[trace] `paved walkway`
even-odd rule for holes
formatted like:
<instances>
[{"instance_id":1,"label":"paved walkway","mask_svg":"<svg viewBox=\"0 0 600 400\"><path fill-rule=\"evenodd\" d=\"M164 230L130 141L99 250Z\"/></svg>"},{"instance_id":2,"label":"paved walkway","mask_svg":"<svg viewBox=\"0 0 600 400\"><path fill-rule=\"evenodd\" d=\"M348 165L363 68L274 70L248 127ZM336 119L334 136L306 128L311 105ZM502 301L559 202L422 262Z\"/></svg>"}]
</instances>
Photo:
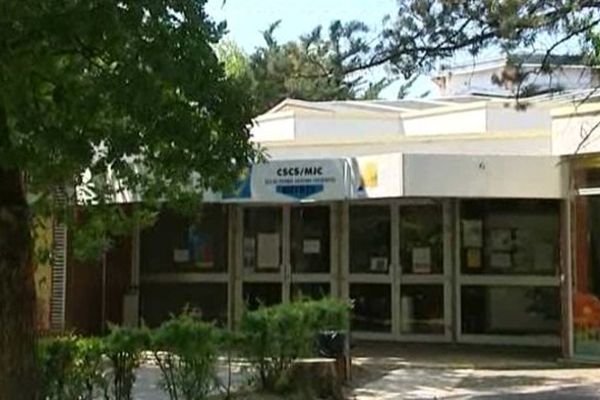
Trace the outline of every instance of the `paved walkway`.
<instances>
[{"instance_id":1,"label":"paved walkway","mask_svg":"<svg viewBox=\"0 0 600 400\"><path fill-rule=\"evenodd\" d=\"M557 362L558 354L543 350L517 348L429 345L377 343L362 345L353 349L353 389L349 390L348 398L359 400L385 400L398 399L457 400L461 399L480 400L508 399L559 400L567 399L584 400L600 399L600 368L577 368ZM157 367L146 363L139 371L134 393L135 400L166 400L167 397L158 385L160 374ZM239 387L247 378L238 364L234 369L234 385ZM222 379L226 379L227 371L222 365L219 374ZM270 396L268 400L281 400L286 397ZM264 395L257 395L251 399L265 400Z\"/></svg>"},{"instance_id":2,"label":"paved walkway","mask_svg":"<svg viewBox=\"0 0 600 400\"><path fill-rule=\"evenodd\" d=\"M585 369L525 370L512 370L508 371L494 370L453 369L401 368L389 372L380 378L354 390L350 397L359 400L376 399L380 400L395 399L534 399L579 399L583 400L600 399L600 371Z\"/></svg>"},{"instance_id":3,"label":"paved walkway","mask_svg":"<svg viewBox=\"0 0 600 400\"><path fill-rule=\"evenodd\" d=\"M502 399L551 399L600 399L600 368L573 368L557 362L557 355L544 350L479 347L464 347L429 345L391 345L386 348L378 344L356 349L355 365L356 385L349 397L357 400L426 399L479 399L483 400Z\"/></svg>"},{"instance_id":4,"label":"paved walkway","mask_svg":"<svg viewBox=\"0 0 600 400\"><path fill-rule=\"evenodd\" d=\"M161 380L161 374L159 368L152 363L144 363L137 371L133 392L133 398L136 400L168 400L168 397L165 393L160 384ZM247 382L248 378L241 365L236 364L232 366L231 384L233 390L242 386ZM224 385L228 380L229 370L223 360L218 367L218 378Z\"/></svg>"}]
</instances>

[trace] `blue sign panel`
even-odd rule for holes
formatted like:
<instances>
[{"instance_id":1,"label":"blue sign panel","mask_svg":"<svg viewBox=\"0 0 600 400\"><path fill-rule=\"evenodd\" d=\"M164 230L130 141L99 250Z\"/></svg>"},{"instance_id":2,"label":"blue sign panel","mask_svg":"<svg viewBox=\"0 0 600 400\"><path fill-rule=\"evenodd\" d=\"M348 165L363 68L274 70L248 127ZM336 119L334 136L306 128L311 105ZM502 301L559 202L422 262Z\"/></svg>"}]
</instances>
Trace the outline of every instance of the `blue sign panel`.
<instances>
[{"instance_id":1,"label":"blue sign panel","mask_svg":"<svg viewBox=\"0 0 600 400\"><path fill-rule=\"evenodd\" d=\"M301 200L312 196L323 191L324 189L324 184L318 184L312 185L276 185L276 192Z\"/></svg>"}]
</instances>

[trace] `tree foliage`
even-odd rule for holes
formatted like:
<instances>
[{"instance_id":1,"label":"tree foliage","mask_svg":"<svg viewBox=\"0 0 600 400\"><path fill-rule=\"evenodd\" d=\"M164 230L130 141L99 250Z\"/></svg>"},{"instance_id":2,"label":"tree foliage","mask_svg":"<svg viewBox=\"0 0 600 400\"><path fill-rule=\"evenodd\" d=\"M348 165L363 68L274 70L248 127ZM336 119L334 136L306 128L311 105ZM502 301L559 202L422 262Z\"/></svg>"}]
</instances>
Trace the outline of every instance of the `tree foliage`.
<instances>
[{"instance_id":1,"label":"tree foliage","mask_svg":"<svg viewBox=\"0 0 600 400\"><path fill-rule=\"evenodd\" d=\"M568 42L578 42L584 50L592 44L590 33L600 24L599 2L588 0L565 1L561 0L456 1L434 0L402 0L398 2L396 15L387 18L378 43L371 54L359 65L346 71L348 73L381 65L391 65L394 72L402 74L407 77L431 69L440 61L465 51L474 56L491 47L506 53L529 50L543 53L541 72L550 71L556 59L552 56L564 50L563 45ZM550 44L541 49L535 47L541 37Z\"/></svg>"},{"instance_id":2,"label":"tree foliage","mask_svg":"<svg viewBox=\"0 0 600 400\"><path fill-rule=\"evenodd\" d=\"M231 43L221 44L219 53L231 74L251 88L255 105L255 114L260 114L288 97L313 101L361 99L375 99L384 88L391 83L391 79L385 78L372 82L365 79L362 73L351 73L347 72L359 65L366 55L372 51L368 38L369 30L365 24L355 21L344 23L334 20L327 29L319 25L309 33L296 40L280 43L275 36L281 21L276 21L263 32L264 44L248 55Z\"/></svg>"},{"instance_id":3,"label":"tree foliage","mask_svg":"<svg viewBox=\"0 0 600 400\"><path fill-rule=\"evenodd\" d=\"M224 26L211 22L203 9L204 1L72 1L63 2L5 1L0 18L4 44L0 48L0 166L5 169L17 168L27 173L28 190L43 198L56 185L76 183L82 187L90 201L101 203L108 201L123 187L134 188L143 199L171 198L227 185L253 155L247 140L250 114L237 87L226 76L211 46L221 38ZM118 185L105 185L107 170ZM190 172L197 172L194 180L190 179Z\"/></svg>"},{"instance_id":4,"label":"tree foliage","mask_svg":"<svg viewBox=\"0 0 600 400\"><path fill-rule=\"evenodd\" d=\"M85 219L96 237L102 237L110 230L122 231L121 221L131 216L110 204L131 190L136 196L128 198L153 207L158 203L193 199L197 201L204 190L227 188L256 153L248 143L251 112L244 89L234 80L228 79L213 49L222 36L224 25L212 22L204 11L205 0L5 0L0 5L0 327L0 398L35 399L36 377L33 360L33 290L31 265L30 212L60 214L53 197L58 187L67 187L68 204L87 204Z\"/></svg>"}]
</instances>

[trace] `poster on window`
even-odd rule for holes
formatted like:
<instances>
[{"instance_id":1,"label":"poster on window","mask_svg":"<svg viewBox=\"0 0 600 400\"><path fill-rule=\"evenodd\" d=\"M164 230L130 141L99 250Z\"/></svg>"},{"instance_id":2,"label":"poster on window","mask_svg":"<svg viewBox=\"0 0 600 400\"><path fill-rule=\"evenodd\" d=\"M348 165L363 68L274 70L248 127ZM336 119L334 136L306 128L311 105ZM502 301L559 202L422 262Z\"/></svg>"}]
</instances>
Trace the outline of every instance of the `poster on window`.
<instances>
[{"instance_id":1,"label":"poster on window","mask_svg":"<svg viewBox=\"0 0 600 400\"><path fill-rule=\"evenodd\" d=\"M481 249L477 248L468 248L470 249L466 249L466 267L469 269L478 269L482 268L482 266Z\"/></svg>"},{"instance_id":2,"label":"poster on window","mask_svg":"<svg viewBox=\"0 0 600 400\"><path fill-rule=\"evenodd\" d=\"M304 240L303 241L303 253L306 254L319 254L321 250L320 249L320 240L316 239L306 239Z\"/></svg>"},{"instance_id":3,"label":"poster on window","mask_svg":"<svg viewBox=\"0 0 600 400\"><path fill-rule=\"evenodd\" d=\"M189 262L190 258L188 249L179 249L177 248L173 250L173 261L176 263L185 263Z\"/></svg>"},{"instance_id":4,"label":"poster on window","mask_svg":"<svg viewBox=\"0 0 600 400\"><path fill-rule=\"evenodd\" d=\"M257 237L257 269L279 269L280 263L280 237L278 233L259 233Z\"/></svg>"},{"instance_id":5,"label":"poster on window","mask_svg":"<svg viewBox=\"0 0 600 400\"><path fill-rule=\"evenodd\" d=\"M416 274L426 274L431 273L431 247L415 247L412 251L412 272Z\"/></svg>"},{"instance_id":6,"label":"poster on window","mask_svg":"<svg viewBox=\"0 0 600 400\"><path fill-rule=\"evenodd\" d=\"M483 240L483 228L481 220L462 220L462 233L463 247L476 248L481 248Z\"/></svg>"},{"instance_id":7,"label":"poster on window","mask_svg":"<svg viewBox=\"0 0 600 400\"><path fill-rule=\"evenodd\" d=\"M196 266L200 268L211 268L214 266L213 247L210 235L195 226L191 226L188 230L188 245L190 261Z\"/></svg>"}]
</instances>

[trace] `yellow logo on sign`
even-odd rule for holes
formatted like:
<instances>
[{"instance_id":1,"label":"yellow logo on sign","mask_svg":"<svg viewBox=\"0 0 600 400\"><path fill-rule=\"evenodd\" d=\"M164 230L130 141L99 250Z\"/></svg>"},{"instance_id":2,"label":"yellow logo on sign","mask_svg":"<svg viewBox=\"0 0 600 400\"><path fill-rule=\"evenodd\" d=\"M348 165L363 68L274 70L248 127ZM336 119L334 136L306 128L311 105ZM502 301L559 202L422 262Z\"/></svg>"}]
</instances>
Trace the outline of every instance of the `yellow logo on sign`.
<instances>
[{"instance_id":1,"label":"yellow logo on sign","mask_svg":"<svg viewBox=\"0 0 600 400\"><path fill-rule=\"evenodd\" d=\"M360 166L360 175L362 183L362 188L373 188L378 186L378 167L377 162L371 161L366 162Z\"/></svg>"}]
</instances>

